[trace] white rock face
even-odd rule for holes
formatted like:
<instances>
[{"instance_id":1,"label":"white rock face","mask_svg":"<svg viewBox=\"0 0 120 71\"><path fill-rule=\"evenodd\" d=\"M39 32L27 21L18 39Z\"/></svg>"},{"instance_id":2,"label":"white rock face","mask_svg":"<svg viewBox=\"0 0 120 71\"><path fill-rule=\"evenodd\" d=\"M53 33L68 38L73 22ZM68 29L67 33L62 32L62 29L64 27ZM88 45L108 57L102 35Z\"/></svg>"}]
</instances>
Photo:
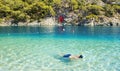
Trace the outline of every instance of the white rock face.
<instances>
[{"instance_id":1,"label":"white rock face","mask_svg":"<svg viewBox=\"0 0 120 71\"><path fill-rule=\"evenodd\" d=\"M40 25L40 23L36 21L29 23L26 25L32 25L30 26L35 25Z\"/></svg>"},{"instance_id":2,"label":"white rock face","mask_svg":"<svg viewBox=\"0 0 120 71\"><path fill-rule=\"evenodd\" d=\"M43 19L41 23L40 21L40 25L56 25L56 23L55 18L51 17L46 17L48 18Z\"/></svg>"}]
</instances>

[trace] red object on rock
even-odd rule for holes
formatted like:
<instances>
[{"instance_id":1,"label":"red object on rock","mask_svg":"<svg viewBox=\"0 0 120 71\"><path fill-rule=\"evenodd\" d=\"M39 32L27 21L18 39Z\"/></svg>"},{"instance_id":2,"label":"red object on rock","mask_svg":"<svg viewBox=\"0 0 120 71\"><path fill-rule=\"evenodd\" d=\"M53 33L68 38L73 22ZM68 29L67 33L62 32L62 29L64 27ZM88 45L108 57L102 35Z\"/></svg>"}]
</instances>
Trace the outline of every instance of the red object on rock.
<instances>
[{"instance_id":1,"label":"red object on rock","mask_svg":"<svg viewBox=\"0 0 120 71\"><path fill-rule=\"evenodd\" d=\"M58 20L60 24L61 23L64 21L64 17L63 16L59 16Z\"/></svg>"}]
</instances>

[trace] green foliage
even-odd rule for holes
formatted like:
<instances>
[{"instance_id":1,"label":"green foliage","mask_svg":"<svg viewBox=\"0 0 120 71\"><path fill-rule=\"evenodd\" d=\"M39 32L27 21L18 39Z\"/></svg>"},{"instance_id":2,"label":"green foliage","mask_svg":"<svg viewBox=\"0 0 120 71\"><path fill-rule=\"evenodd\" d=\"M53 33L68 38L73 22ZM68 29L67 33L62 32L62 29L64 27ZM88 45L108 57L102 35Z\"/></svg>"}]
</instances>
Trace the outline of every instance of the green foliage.
<instances>
[{"instance_id":1,"label":"green foliage","mask_svg":"<svg viewBox=\"0 0 120 71\"><path fill-rule=\"evenodd\" d=\"M40 18L44 18L49 12L49 6L46 6L45 3L41 2L36 2L38 3L33 3L30 7L26 8L26 11L25 12L32 18L30 19L39 20Z\"/></svg>"},{"instance_id":2,"label":"green foliage","mask_svg":"<svg viewBox=\"0 0 120 71\"><path fill-rule=\"evenodd\" d=\"M53 10L55 15L55 11L57 11L61 9L62 9L62 3L61 5L62 1L63 0L53 0L53 3L50 8L52 8L50 10L52 11L50 11L54 17L53 12Z\"/></svg>"},{"instance_id":3,"label":"green foliage","mask_svg":"<svg viewBox=\"0 0 120 71\"><path fill-rule=\"evenodd\" d=\"M61 0L53 0L53 3L59 6L61 5Z\"/></svg>"},{"instance_id":4,"label":"green foliage","mask_svg":"<svg viewBox=\"0 0 120 71\"><path fill-rule=\"evenodd\" d=\"M49 5L53 5L53 0L43 0L43 2L48 5L51 6ZM42 1L42 0L41 0L41 1Z\"/></svg>"},{"instance_id":5,"label":"green foliage","mask_svg":"<svg viewBox=\"0 0 120 71\"><path fill-rule=\"evenodd\" d=\"M0 23L4 20L0 18Z\"/></svg>"},{"instance_id":6,"label":"green foliage","mask_svg":"<svg viewBox=\"0 0 120 71\"><path fill-rule=\"evenodd\" d=\"M0 0L0 18L11 18L18 21L26 21L30 19L31 20L38 20L42 18L43 18L49 14L51 14L53 17L55 14L54 10L52 6L48 6L50 5L54 2L51 0ZM54 1L58 3L55 4L60 4L60 3L54 0Z\"/></svg>"},{"instance_id":7,"label":"green foliage","mask_svg":"<svg viewBox=\"0 0 120 71\"><path fill-rule=\"evenodd\" d=\"M28 3L29 5L34 3L41 2L42 1L42 2L46 0L20 0L21 1Z\"/></svg>"},{"instance_id":8,"label":"green foliage","mask_svg":"<svg viewBox=\"0 0 120 71\"><path fill-rule=\"evenodd\" d=\"M79 6L79 9L85 11L87 11L87 7L85 6Z\"/></svg>"},{"instance_id":9,"label":"green foliage","mask_svg":"<svg viewBox=\"0 0 120 71\"><path fill-rule=\"evenodd\" d=\"M0 4L0 18L3 18L9 15L10 13L10 8L2 4Z\"/></svg>"},{"instance_id":10,"label":"green foliage","mask_svg":"<svg viewBox=\"0 0 120 71\"><path fill-rule=\"evenodd\" d=\"M105 4L105 6L101 6L97 5L97 0L94 0L90 3L86 1L88 0L0 0L0 18L3 19L3 18L6 19L13 19L17 21L26 21L28 20L33 21L37 20L40 21L41 19L46 17L47 16L56 16L57 13L59 16L59 11L60 13L64 13L66 14L70 12L73 12L79 15L77 16L81 19L85 17L89 19L92 18L98 19L97 18L97 16L102 15L108 16L109 17L114 16L115 13L120 13L120 5L114 4L114 5L109 3L114 2L119 2L119 0L102 0Z\"/></svg>"},{"instance_id":11,"label":"green foliage","mask_svg":"<svg viewBox=\"0 0 120 71\"><path fill-rule=\"evenodd\" d=\"M116 12L120 13L120 5L113 5L113 9L114 8Z\"/></svg>"},{"instance_id":12,"label":"green foliage","mask_svg":"<svg viewBox=\"0 0 120 71\"><path fill-rule=\"evenodd\" d=\"M101 0L104 2L110 4L113 2L119 2L119 0Z\"/></svg>"},{"instance_id":13,"label":"green foliage","mask_svg":"<svg viewBox=\"0 0 120 71\"><path fill-rule=\"evenodd\" d=\"M101 11L105 10L100 6L96 5L88 5L87 8L89 13L97 15L100 15L100 11Z\"/></svg>"},{"instance_id":14,"label":"green foliage","mask_svg":"<svg viewBox=\"0 0 120 71\"><path fill-rule=\"evenodd\" d=\"M49 9L52 16L55 16L55 12L51 6L49 6Z\"/></svg>"},{"instance_id":15,"label":"green foliage","mask_svg":"<svg viewBox=\"0 0 120 71\"><path fill-rule=\"evenodd\" d=\"M78 0L79 7L80 6L85 6L86 4L85 0Z\"/></svg>"},{"instance_id":16,"label":"green foliage","mask_svg":"<svg viewBox=\"0 0 120 71\"><path fill-rule=\"evenodd\" d=\"M89 14L91 15L86 16L86 19L93 19L98 20L98 16L93 14Z\"/></svg>"},{"instance_id":17,"label":"green foliage","mask_svg":"<svg viewBox=\"0 0 120 71\"><path fill-rule=\"evenodd\" d=\"M109 17L112 17L115 13L115 9L113 8L114 7L109 4L108 4L104 7L105 11L105 15Z\"/></svg>"},{"instance_id":18,"label":"green foliage","mask_svg":"<svg viewBox=\"0 0 120 71\"><path fill-rule=\"evenodd\" d=\"M71 5L73 10L74 10L78 9L79 5L78 7L78 1L76 0L71 0Z\"/></svg>"},{"instance_id":19,"label":"green foliage","mask_svg":"<svg viewBox=\"0 0 120 71\"><path fill-rule=\"evenodd\" d=\"M15 19L13 20L21 21L25 21L24 15L25 14L20 11L12 11L11 14L11 18Z\"/></svg>"}]
</instances>

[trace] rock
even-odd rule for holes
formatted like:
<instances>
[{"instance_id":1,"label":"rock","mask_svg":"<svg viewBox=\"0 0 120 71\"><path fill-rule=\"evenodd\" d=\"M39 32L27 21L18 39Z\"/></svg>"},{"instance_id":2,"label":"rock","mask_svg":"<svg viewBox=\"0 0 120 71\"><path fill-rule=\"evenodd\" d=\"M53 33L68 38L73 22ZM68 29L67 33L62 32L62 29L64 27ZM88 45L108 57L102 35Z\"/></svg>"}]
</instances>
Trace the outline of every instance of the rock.
<instances>
[{"instance_id":1,"label":"rock","mask_svg":"<svg viewBox=\"0 0 120 71\"><path fill-rule=\"evenodd\" d=\"M35 25L39 25L41 24L37 21L33 21L35 22L31 22L26 25L32 26Z\"/></svg>"},{"instance_id":2,"label":"rock","mask_svg":"<svg viewBox=\"0 0 120 71\"><path fill-rule=\"evenodd\" d=\"M40 25L56 25L56 23L55 18L51 17L48 17L44 19L40 22Z\"/></svg>"}]
</instances>

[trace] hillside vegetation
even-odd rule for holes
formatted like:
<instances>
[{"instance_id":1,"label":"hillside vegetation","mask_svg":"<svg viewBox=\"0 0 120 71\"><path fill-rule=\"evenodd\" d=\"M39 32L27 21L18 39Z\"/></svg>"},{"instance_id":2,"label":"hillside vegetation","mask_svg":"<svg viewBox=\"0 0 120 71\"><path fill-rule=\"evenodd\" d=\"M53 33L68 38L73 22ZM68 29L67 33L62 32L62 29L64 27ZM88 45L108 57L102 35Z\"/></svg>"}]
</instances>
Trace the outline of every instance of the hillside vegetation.
<instances>
[{"instance_id":1,"label":"hillside vegetation","mask_svg":"<svg viewBox=\"0 0 120 71\"><path fill-rule=\"evenodd\" d=\"M109 17L113 17L120 15L120 0L0 0L0 22L9 20L13 20L15 22L23 22L30 21L28 22L36 21L36 19L39 23L41 20L42 19L46 17L56 17L62 14L66 15L68 18L72 13L76 15L77 15L77 19L74 20L76 21L80 21L84 19L89 19L94 18L96 21L100 19L99 18L100 16Z\"/></svg>"}]
</instances>

